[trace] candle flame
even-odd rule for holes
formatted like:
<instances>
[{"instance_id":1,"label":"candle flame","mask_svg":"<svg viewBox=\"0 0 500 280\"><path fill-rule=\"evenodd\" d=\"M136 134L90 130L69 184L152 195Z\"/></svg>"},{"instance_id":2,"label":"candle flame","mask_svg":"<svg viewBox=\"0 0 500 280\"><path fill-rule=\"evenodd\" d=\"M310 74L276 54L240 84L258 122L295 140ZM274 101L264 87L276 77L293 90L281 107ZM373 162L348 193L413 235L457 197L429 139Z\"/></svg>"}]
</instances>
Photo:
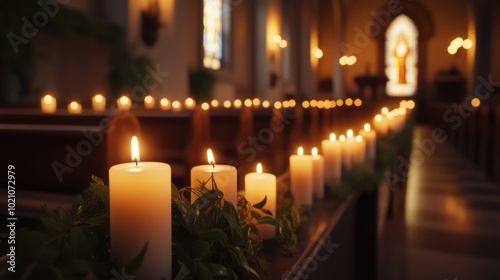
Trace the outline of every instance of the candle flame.
<instances>
[{"instance_id":1,"label":"candle flame","mask_svg":"<svg viewBox=\"0 0 500 280\"><path fill-rule=\"evenodd\" d=\"M335 133L331 133L329 138L331 142L332 140L332 142L336 141L336 137Z\"/></svg>"},{"instance_id":2,"label":"candle flame","mask_svg":"<svg viewBox=\"0 0 500 280\"><path fill-rule=\"evenodd\" d=\"M386 107L384 107L381 109L381 113L384 115L388 113L389 111L390 110Z\"/></svg>"},{"instance_id":3,"label":"candle flame","mask_svg":"<svg viewBox=\"0 0 500 280\"><path fill-rule=\"evenodd\" d=\"M353 138L354 134L353 135L353 130L351 129L350 128L347 132L347 137L349 138Z\"/></svg>"},{"instance_id":4,"label":"candle flame","mask_svg":"<svg viewBox=\"0 0 500 280\"><path fill-rule=\"evenodd\" d=\"M151 96L149 95L145 97L144 102L147 103L152 103L154 100L155 99Z\"/></svg>"},{"instance_id":5,"label":"candle flame","mask_svg":"<svg viewBox=\"0 0 500 280\"><path fill-rule=\"evenodd\" d=\"M382 115L378 114L375 116L375 121L377 122L381 122L383 119Z\"/></svg>"},{"instance_id":6,"label":"candle flame","mask_svg":"<svg viewBox=\"0 0 500 280\"><path fill-rule=\"evenodd\" d=\"M44 102L48 104L52 103L53 101L53 97L50 95L45 95L44 98Z\"/></svg>"},{"instance_id":7,"label":"candle flame","mask_svg":"<svg viewBox=\"0 0 500 280\"><path fill-rule=\"evenodd\" d=\"M318 150L315 146L312 150L312 155L316 156L317 154L318 156Z\"/></svg>"},{"instance_id":8,"label":"candle flame","mask_svg":"<svg viewBox=\"0 0 500 280\"><path fill-rule=\"evenodd\" d=\"M261 163L258 163L256 167L256 170L258 174L262 174L263 170L262 165Z\"/></svg>"},{"instance_id":9,"label":"candle flame","mask_svg":"<svg viewBox=\"0 0 500 280\"><path fill-rule=\"evenodd\" d=\"M369 123L365 123L364 127L364 131L366 132L370 132L371 128L371 127Z\"/></svg>"},{"instance_id":10,"label":"candle flame","mask_svg":"<svg viewBox=\"0 0 500 280\"><path fill-rule=\"evenodd\" d=\"M362 142L362 140L363 140L361 135L357 135L355 139L356 139L357 142Z\"/></svg>"},{"instance_id":11,"label":"candle flame","mask_svg":"<svg viewBox=\"0 0 500 280\"><path fill-rule=\"evenodd\" d=\"M297 154L300 156L302 156L304 153L303 147L302 146L298 148Z\"/></svg>"},{"instance_id":12,"label":"candle flame","mask_svg":"<svg viewBox=\"0 0 500 280\"><path fill-rule=\"evenodd\" d=\"M129 104L129 98L126 96L122 96L119 101L121 103L119 104L125 105Z\"/></svg>"},{"instance_id":13,"label":"candle flame","mask_svg":"<svg viewBox=\"0 0 500 280\"><path fill-rule=\"evenodd\" d=\"M213 153L211 149L207 149L207 155L208 163L212 165L215 165L215 161Z\"/></svg>"},{"instance_id":14,"label":"candle flame","mask_svg":"<svg viewBox=\"0 0 500 280\"><path fill-rule=\"evenodd\" d=\"M101 94L97 94L97 96L96 94L94 98L95 100L95 101L99 103L103 101L103 96Z\"/></svg>"},{"instance_id":15,"label":"candle flame","mask_svg":"<svg viewBox=\"0 0 500 280\"><path fill-rule=\"evenodd\" d=\"M339 138L340 141L343 142L346 140L345 136L343 135L342 134Z\"/></svg>"},{"instance_id":16,"label":"candle flame","mask_svg":"<svg viewBox=\"0 0 500 280\"><path fill-rule=\"evenodd\" d=\"M133 136L131 140L131 147L132 161L138 162L140 160L139 145L137 136Z\"/></svg>"},{"instance_id":17,"label":"candle flame","mask_svg":"<svg viewBox=\"0 0 500 280\"><path fill-rule=\"evenodd\" d=\"M79 105L76 101L72 101L70 104L71 109L76 110L79 106Z\"/></svg>"}]
</instances>

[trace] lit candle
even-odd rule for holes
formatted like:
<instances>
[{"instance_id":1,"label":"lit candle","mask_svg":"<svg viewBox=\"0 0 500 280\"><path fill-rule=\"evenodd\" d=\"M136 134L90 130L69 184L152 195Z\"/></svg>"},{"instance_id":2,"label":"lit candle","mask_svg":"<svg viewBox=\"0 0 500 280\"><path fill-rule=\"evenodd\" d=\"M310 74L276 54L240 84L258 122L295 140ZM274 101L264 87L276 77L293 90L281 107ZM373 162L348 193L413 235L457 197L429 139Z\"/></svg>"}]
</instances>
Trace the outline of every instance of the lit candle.
<instances>
[{"instance_id":1,"label":"lit candle","mask_svg":"<svg viewBox=\"0 0 500 280\"><path fill-rule=\"evenodd\" d=\"M181 111L182 109L182 103L176 100L177 101L173 101L172 104L172 110L175 111Z\"/></svg>"},{"instance_id":2,"label":"lit candle","mask_svg":"<svg viewBox=\"0 0 500 280\"><path fill-rule=\"evenodd\" d=\"M362 136L358 135L357 135L355 139L354 146L354 154L353 159L356 163L360 163L365 161L366 157L366 144Z\"/></svg>"},{"instance_id":3,"label":"lit candle","mask_svg":"<svg viewBox=\"0 0 500 280\"><path fill-rule=\"evenodd\" d=\"M75 101L73 101L69 103L67 107L69 113L72 114L80 114L82 110L82 105Z\"/></svg>"},{"instance_id":4,"label":"lit candle","mask_svg":"<svg viewBox=\"0 0 500 280\"><path fill-rule=\"evenodd\" d=\"M146 243L148 244L147 250L140 269L136 275L138 279L171 279L172 270L171 209L171 169L168 164L156 162L139 162L139 151L137 137L133 136L132 141L132 162L115 165L109 169L110 217L111 258L122 268L139 253Z\"/></svg>"},{"instance_id":5,"label":"lit candle","mask_svg":"<svg viewBox=\"0 0 500 280\"><path fill-rule=\"evenodd\" d=\"M325 160L323 156L318 154L318 150L316 147L312 149L313 175L313 190L314 196L318 199L323 199L324 197L325 175Z\"/></svg>"},{"instance_id":6,"label":"lit candle","mask_svg":"<svg viewBox=\"0 0 500 280\"><path fill-rule=\"evenodd\" d=\"M343 135L340 138L340 139L342 143L342 162L344 167L349 171L352 167L352 161L354 145L355 140L354 137L352 129L347 130L347 137L342 137Z\"/></svg>"},{"instance_id":7,"label":"lit candle","mask_svg":"<svg viewBox=\"0 0 500 280\"><path fill-rule=\"evenodd\" d=\"M291 155L289 161L290 159L290 189L293 196L294 196L295 204L299 206L304 205L311 206L313 201L313 167L312 158L308 156L304 156L302 147L299 147L297 155Z\"/></svg>"},{"instance_id":8,"label":"lit candle","mask_svg":"<svg viewBox=\"0 0 500 280\"><path fill-rule=\"evenodd\" d=\"M155 98L153 96L149 95L144 98L144 107L147 109L153 109L155 106Z\"/></svg>"},{"instance_id":9,"label":"lit candle","mask_svg":"<svg viewBox=\"0 0 500 280\"><path fill-rule=\"evenodd\" d=\"M131 108L131 101L129 97L127 96L122 96L118 99L117 104L117 108L122 109L123 109L127 110Z\"/></svg>"},{"instance_id":10,"label":"lit candle","mask_svg":"<svg viewBox=\"0 0 500 280\"><path fill-rule=\"evenodd\" d=\"M102 95L100 94L96 94L92 99L92 106L93 110L97 112L101 112L105 110L106 108L106 98Z\"/></svg>"},{"instance_id":11,"label":"lit candle","mask_svg":"<svg viewBox=\"0 0 500 280\"><path fill-rule=\"evenodd\" d=\"M45 95L45 96L41 98L41 108L43 113L53 113L56 111L57 107L57 102L56 98L50 95Z\"/></svg>"},{"instance_id":12,"label":"lit candle","mask_svg":"<svg viewBox=\"0 0 500 280\"><path fill-rule=\"evenodd\" d=\"M322 151L325 158L325 178L327 182L340 182L341 176L341 164L342 166L341 155L342 152L341 147L341 142L337 141L335 133L331 133L330 138L322 141Z\"/></svg>"},{"instance_id":13,"label":"lit candle","mask_svg":"<svg viewBox=\"0 0 500 280\"><path fill-rule=\"evenodd\" d=\"M196 103L194 99L190 97L185 100L185 108L188 109L194 109L196 107Z\"/></svg>"},{"instance_id":14,"label":"lit candle","mask_svg":"<svg viewBox=\"0 0 500 280\"><path fill-rule=\"evenodd\" d=\"M370 161L371 161L375 160L376 152L376 133L373 129L372 131L369 123L364 124L364 129L359 131L359 134L362 136L366 143L366 158Z\"/></svg>"},{"instance_id":15,"label":"lit candle","mask_svg":"<svg viewBox=\"0 0 500 280\"><path fill-rule=\"evenodd\" d=\"M388 132L388 124L384 117L380 114L377 114L374 118L374 125L377 132L378 133L382 135L386 135Z\"/></svg>"},{"instance_id":16,"label":"lit candle","mask_svg":"<svg viewBox=\"0 0 500 280\"><path fill-rule=\"evenodd\" d=\"M171 105L170 101L166 98L162 98L160 101L160 109L165 110L169 110L171 106Z\"/></svg>"},{"instance_id":17,"label":"lit candle","mask_svg":"<svg viewBox=\"0 0 500 280\"><path fill-rule=\"evenodd\" d=\"M214 180L218 189L224 193L224 199L232 203L237 208L237 171L234 166L228 165L215 164L215 160L211 149L207 149L208 164L196 166L191 169L191 188L196 189L196 188L201 189L201 184L206 183L206 188L211 189ZM195 194L191 192L191 204L199 197ZM213 181L211 180L212 176L213 176Z\"/></svg>"},{"instance_id":18,"label":"lit candle","mask_svg":"<svg viewBox=\"0 0 500 280\"><path fill-rule=\"evenodd\" d=\"M257 172L248 173L245 177L245 199L254 205L262 201L267 196L267 200L265 205L263 208L268 210L272 213L272 217L275 218L276 214L277 192L276 179L275 175L268 173L263 173L261 163L257 163ZM261 238L265 240L275 238L276 227L271 225L265 224L260 225L256 225L259 230Z\"/></svg>"}]
</instances>

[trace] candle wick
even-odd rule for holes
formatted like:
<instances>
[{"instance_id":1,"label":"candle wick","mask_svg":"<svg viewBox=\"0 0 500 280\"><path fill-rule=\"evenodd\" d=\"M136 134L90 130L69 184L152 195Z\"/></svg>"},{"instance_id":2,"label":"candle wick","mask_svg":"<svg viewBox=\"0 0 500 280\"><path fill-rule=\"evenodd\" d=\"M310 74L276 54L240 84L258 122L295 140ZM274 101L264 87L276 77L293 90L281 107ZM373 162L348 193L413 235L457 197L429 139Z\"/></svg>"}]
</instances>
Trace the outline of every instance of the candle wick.
<instances>
[{"instance_id":1,"label":"candle wick","mask_svg":"<svg viewBox=\"0 0 500 280\"><path fill-rule=\"evenodd\" d=\"M215 163L216 162L212 161L209 163L211 164L214 169L215 167Z\"/></svg>"},{"instance_id":2,"label":"candle wick","mask_svg":"<svg viewBox=\"0 0 500 280\"><path fill-rule=\"evenodd\" d=\"M135 163L137 167L138 165L138 160L136 158Z\"/></svg>"}]
</instances>

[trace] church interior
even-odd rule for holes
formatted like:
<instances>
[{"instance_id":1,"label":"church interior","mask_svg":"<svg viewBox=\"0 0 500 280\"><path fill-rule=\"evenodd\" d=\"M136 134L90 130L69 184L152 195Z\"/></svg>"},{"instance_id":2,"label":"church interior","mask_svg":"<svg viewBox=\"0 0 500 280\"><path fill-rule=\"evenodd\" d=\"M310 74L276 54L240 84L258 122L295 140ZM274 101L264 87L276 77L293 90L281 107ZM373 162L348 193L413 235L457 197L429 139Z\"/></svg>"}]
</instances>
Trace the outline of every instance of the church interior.
<instances>
[{"instance_id":1,"label":"church interior","mask_svg":"<svg viewBox=\"0 0 500 280\"><path fill-rule=\"evenodd\" d=\"M500 3L494 0L36 0L14 1L0 0L0 122L1 166L6 172L1 189L0 279L345 279L349 280L500 279L500 51Z\"/></svg>"}]
</instances>

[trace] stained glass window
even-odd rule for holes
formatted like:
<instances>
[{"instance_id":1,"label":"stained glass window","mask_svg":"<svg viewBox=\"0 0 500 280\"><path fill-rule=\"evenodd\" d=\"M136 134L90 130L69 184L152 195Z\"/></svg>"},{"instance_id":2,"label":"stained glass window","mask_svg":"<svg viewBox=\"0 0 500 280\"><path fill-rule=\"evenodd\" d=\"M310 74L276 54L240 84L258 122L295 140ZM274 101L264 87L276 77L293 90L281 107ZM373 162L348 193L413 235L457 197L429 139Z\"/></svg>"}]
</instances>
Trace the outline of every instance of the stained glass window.
<instances>
[{"instance_id":1,"label":"stained glass window","mask_svg":"<svg viewBox=\"0 0 500 280\"><path fill-rule=\"evenodd\" d=\"M407 15L400 15L392 21L386 31L385 52L385 73L389 80L387 84L387 94L390 96L411 96L416 94L418 69L417 70L418 46L418 31L414 22Z\"/></svg>"},{"instance_id":2,"label":"stained glass window","mask_svg":"<svg viewBox=\"0 0 500 280\"><path fill-rule=\"evenodd\" d=\"M216 69L220 69L222 64L224 53L224 37L227 33L225 29L228 25L226 21L228 16L229 12L224 9L224 0L204 0L203 13L203 48L204 50L203 63L206 68Z\"/></svg>"}]
</instances>

